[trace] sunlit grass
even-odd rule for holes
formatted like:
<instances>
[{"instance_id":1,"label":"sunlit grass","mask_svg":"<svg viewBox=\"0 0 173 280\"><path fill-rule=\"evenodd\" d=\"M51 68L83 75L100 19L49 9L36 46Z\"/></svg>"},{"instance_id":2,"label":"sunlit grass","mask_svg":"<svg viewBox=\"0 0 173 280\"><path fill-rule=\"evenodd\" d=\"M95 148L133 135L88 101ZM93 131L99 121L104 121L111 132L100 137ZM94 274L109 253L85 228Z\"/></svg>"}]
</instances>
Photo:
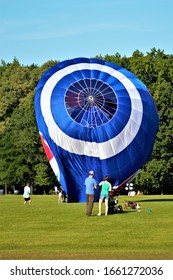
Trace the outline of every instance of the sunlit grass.
<instances>
[{"instance_id":1,"label":"sunlit grass","mask_svg":"<svg viewBox=\"0 0 173 280\"><path fill-rule=\"evenodd\" d=\"M85 203L65 203L59 204L56 195L32 196L33 201L32 205L23 205L23 196L11 195L0 196L0 259L82 259L154 259L173 259L173 196L141 196L131 197L119 196L119 204L124 205L125 199L139 201L142 207L140 212L130 209L126 210L124 213L98 217L98 203L94 203L93 216L89 217L85 216ZM148 208L152 212L147 212Z\"/></svg>"}]
</instances>

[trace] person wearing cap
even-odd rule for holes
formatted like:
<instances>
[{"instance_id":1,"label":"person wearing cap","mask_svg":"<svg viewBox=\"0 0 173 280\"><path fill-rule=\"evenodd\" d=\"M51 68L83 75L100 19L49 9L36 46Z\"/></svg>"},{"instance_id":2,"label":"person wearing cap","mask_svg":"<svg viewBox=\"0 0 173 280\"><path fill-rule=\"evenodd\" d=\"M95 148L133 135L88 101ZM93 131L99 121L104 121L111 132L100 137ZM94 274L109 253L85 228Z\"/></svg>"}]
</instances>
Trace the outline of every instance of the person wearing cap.
<instances>
[{"instance_id":1,"label":"person wearing cap","mask_svg":"<svg viewBox=\"0 0 173 280\"><path fill-rule=\"evenodd\" d=\"M95 172L91 171L90 170L89 175L85 180L86 190L86 214L87 216L91 216L92 215L92 211L94 204L94 191L97 187L97 184L95 179L94 178L94 173Z\"/></svg>"}]
</instances>

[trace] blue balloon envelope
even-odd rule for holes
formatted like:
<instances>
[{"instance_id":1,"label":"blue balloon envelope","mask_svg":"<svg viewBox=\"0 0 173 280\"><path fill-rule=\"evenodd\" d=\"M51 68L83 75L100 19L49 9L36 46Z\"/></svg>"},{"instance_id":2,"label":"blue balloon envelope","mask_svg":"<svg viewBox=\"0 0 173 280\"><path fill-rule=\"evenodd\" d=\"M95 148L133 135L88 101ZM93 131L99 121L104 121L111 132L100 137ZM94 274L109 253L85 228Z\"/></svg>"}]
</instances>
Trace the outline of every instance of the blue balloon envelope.
<instances>
[{"instance_id":1,"label":"blue balloon envelope","mask_svg":"<svg viewBox=\"0 0 173 280\"><path fill-rule=\"evenodd\" d=\"M85 202L85 187L84 182L90 170L94 171L96 181L100 182L106 174L109 176L113 186L117 186L117 190L122 188L128 181L132 179L135 175L151 157L159 122L157 109L153 99L146 87L135 75L118 65L98 59L80 58L67 60L57 64L46 71L41 78L36 88L35 103L35 111L38 128L45 152L55 174L57 178L61 183L67 194L70 202ZM96 192L96 199L99 193Z\"/></svg>"}]
</instances>

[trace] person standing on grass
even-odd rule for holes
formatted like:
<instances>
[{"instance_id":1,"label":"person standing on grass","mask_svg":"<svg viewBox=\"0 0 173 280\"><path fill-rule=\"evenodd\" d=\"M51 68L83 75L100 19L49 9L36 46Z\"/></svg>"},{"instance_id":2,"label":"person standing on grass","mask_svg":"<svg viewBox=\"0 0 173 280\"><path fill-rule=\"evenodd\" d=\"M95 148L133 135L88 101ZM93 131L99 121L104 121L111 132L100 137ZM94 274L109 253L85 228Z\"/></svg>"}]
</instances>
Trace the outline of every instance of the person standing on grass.
<instances>
[{"instance_id":1,"label":"person standing on grass","mask_svg":"<svg viewBox=\"0 0 173 280\"><path fill-rule=\"evenodd\" d=\"M101 191L99 201L99 214L98 212L97 216L101 216L101 208L103 200L105 200L105 216L107 216L108 212L108 205L109 191L111 191L112 187L109 181L108 182L109 178L110 177L106 176L104 177L104 181L101 181L99 184L100 187L101 185Z\"/></svg>"},{"instance_id":2,"label":"person standing on grass","mask_svg":"<svg viewBox=\"0 0 173 280\"><path fill-rule=\"evenodd\" d=\"M54 186L54 191L56 196L58 193L58 187L56 186Z\"/></svg>"},{"instance_id":3,"label":"person standing on grass","mask_svg":"<svg viewBox=\"0 0 173 280\"><path fill-rule=\"evenodd\" d=\"M28 200L30 205L32 201L30 197L30 188L28 183L24 188L23 199L24 197L24 206L27 202Z\"/></svg>"},{"instance_id":4,"label":"person standing on grass","mask_svg":"<svg viewBox=\"0 0 173 280\"><path fill-rule=\"evenodd\" d=\"M63 189L61 185L59 185L58 192L58 197L59 195L58 202L61 203L64 201L63 193L64 193Z\"/></svg>"},{"instance_id":5,"label":"person standing on grass","mask_svg":"<svg viewBox=\"0 0 173 280\"><path fill-rule=\"evenodd\" d=\"M87 216L91 216L92 215L92 211L94 204L94 191L97 187L96 180L92 177L94 177L94 173L95 172L91 171L90 170L89 175L85 180L86 190L86 214Z\"/></svg>"},{"instance_id":6,"label":"person standing on grass","mask_svg":"<svg viewBox=\"0 0 173 280\"><path fill-rule=\"evenodd\" d=\"M60 182L58 180L57 184L56 189L57 187L58 201L60 203L65 202L65 192Z\"/></svg>"}]
</instances>

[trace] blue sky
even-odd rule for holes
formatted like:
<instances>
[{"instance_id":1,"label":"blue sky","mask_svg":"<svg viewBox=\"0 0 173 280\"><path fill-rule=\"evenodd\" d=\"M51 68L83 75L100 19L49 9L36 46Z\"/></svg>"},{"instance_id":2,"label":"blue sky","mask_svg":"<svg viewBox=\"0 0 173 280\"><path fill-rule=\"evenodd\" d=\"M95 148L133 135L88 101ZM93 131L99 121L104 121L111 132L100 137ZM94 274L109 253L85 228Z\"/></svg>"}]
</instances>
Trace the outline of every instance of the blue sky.
<instances>
[{"instance_id":1,"label":"blue sky","mask_svg":"<svg viewBox=\"0 0 173 280\"><path fill-rule=\"evenodd\" d=\"M136 49L144 53L149 52L154 47L162 50L167 54L173 54L173 25L172 21L173 13L173 0L0 0L0 59L5 60L7 62L12 62L15 56L21 64L26 65L36 64L41 65L49 60L60 60L60 61L77 57L94 57L101 54L103 56L107 54L112 55L118 52L122 56L131 56Z\"/></svg>"}]
</instances>

